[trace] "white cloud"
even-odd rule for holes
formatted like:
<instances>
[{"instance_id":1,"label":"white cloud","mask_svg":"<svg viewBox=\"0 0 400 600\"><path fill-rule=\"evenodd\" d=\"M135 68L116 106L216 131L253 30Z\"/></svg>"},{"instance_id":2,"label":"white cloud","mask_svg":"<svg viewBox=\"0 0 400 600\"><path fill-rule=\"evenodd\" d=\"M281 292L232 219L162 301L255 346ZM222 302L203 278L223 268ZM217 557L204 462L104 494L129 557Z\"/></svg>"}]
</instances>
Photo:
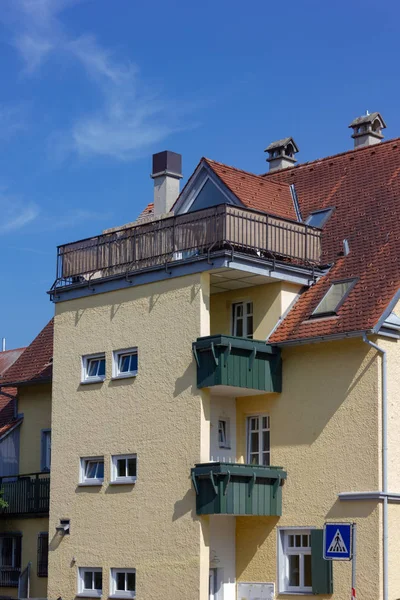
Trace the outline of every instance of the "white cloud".
<instances>
[{"instance_id":1,"label":"white cloud","mask_svg":"<svg viewBox=\"0 0 400 600\"><path fill-rule=\"evenodd\" d=\"M26 73L32 74L37 71L48 56L55 52L73 59L82 67L89 78L97 88L100 105L96 110L76 118L68 129L50 136L51 155L60 158L72 153L82 157L110 157L120 160L131 160L141 155L176 131L188 128L182 123L187 107L160 99L154 90L149 90L140 77L138 69L134 63L128 60L118 60L115 54L99 45L95 37L88 34L73 38L64 31L60 16L63 10L77 4L80 0L13 0L12 8L5 14L14 36L13 42L24 61Z\"/></svg>"},{"instance_id":2,"label":"white cloud","mask_svg":"<svg viewBox=\"0 0 400 600\"><path fill-rule=\"evenodd\" d=\"M34 221L38 216L40 212L39 208L34 202L25 203L13 197L2 194L0 196L0 234L12 233L23 228Z\"/></svg>"}]
</instances>

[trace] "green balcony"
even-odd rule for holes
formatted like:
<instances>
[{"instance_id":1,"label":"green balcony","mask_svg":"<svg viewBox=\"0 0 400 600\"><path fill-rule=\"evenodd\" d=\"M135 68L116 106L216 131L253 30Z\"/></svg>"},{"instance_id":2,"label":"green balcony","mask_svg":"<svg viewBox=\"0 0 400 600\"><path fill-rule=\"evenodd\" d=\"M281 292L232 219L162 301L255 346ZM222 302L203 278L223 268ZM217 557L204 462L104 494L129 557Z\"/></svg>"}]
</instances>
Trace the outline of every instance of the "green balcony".
<instances>
[{"instance_id":1,"label":"green balcony","mask_svg":"<svg viewBox=\"0 0 400 600\"><path fill-rule=\"evenodd\" d=\"M244 515L263 516L282 516L282 486L288 474L280 467L269 467L258 465L238 464L214 462L213 463L197 464L191 471L192 480L196 493L196 511L198 515L217 514L240 516Z\"/></svg>"},{"instance_id":2,"label":"green balcony","mask_svg":"<svg viewBox=\"0 0 400 600\"><path fill-rule=\"evenodd\" d=\"M193 352L197 365L197 387L202 388L213 387L213 393L228 394L239 396L261 394L271 392L281 392L282 386L282 366L280 349L271 346L262 341L247 339L239 337L220 335L214 335L197 339L193 344Z\"/></svg>"}]
</instances>

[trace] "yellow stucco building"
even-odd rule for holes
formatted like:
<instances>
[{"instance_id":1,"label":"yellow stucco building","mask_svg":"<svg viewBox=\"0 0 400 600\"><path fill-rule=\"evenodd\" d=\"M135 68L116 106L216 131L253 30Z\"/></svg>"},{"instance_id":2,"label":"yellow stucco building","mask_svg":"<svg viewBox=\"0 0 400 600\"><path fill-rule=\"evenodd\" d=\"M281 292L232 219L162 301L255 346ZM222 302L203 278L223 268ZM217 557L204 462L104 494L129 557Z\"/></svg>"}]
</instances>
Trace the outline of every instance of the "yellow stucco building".
<instances>
[{"instance_id":1,"label":"yellow stucco building","mask_svg":"<svg viewBox=\"0 0 400 600\"><path fill-rule=\"evenodd\" d=\"M180 156L166 151L153 157L154 201L134 223L58 248L58 277L50 292L55 305L52 414L52 469L49 532L49 599L80 597L213 600L288 598L293 595L346 600L351 594L351 563L323 559L323 523L355 523L357 528L357 597L367 600L396 600L400 595L399 554L400 486L397 462L399 319L397 308L400 274L397 262L400 217L398 204L400 155L396 140L378 144L384 123L376 112L353 125L359 149L292 168L297 147L291 137L269 147L271 171L260 177L203 158L179 196Z\"/></svg>"},{"instance_id":2,"label":"yellow stucco building","mask_svg":"<svg viewBox=\"0 0 400 600\"><path fill-rule=\"evenodd\" d=\"M7 421L0 430L0 480L1 497L5 504L0 509L0 597L5 598L47 598L48 548L51 447L51 365L53 349L53 325L51 321L26 349L9 351L0 354L0 364L10 353L15 359L1 375L0 384L0 395L3 399L1 417Z\"/></svg>"}]
</instances>

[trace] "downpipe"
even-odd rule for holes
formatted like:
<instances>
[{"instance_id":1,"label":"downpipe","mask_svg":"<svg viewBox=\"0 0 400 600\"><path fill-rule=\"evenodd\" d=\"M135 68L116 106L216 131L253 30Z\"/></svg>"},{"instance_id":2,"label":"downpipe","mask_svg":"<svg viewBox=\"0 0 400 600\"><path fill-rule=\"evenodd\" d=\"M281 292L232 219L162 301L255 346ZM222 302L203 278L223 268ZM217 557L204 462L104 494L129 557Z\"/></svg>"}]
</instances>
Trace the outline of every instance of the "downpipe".
<instances>
[{"instance_id":1,"label":"downpipe","mask_svg":"<svg viewBox=\"0 0 400 600\"><path fill-rule=\"evenodd\" d=\"M388 600L388 471L387 467L388 457L388 427L387 404L387 355L386 351L368 339L365 333L362 340L377 351L382 356L382 490L384 495L383 500L383 600Z\"/></svg>"}]
</instances>

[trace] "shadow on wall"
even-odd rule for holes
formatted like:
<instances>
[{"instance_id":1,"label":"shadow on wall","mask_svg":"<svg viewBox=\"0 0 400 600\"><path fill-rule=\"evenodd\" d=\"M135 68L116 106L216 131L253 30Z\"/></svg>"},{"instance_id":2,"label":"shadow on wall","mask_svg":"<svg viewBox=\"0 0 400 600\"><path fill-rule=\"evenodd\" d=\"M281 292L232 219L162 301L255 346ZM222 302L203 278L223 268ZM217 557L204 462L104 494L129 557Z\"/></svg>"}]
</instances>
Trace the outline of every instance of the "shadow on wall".
<instances>
[{"instance_id":1,"label":"shadow on wall","mask_svg":"<svg viewBox=\"0 0 400 600\"><path fill-rule=\"evenodd\" d=\"M356 344L349 342L345 345L337 346L334 353L332 344L321 344L317 347L306 351L299 349L283 352L283 389L281 397L274 404L274 410L271 416L280 435L275 436L273 442L277 446L310 445L316 441L333 416L360 382L375 360L374 354L363 367L362 364L370 349L361 347L361 341ZM370 385L364 391L374 394ZM278 427L278 418L281 425ZM289 413L291 418L286 418Z\"/></svg>"},{"instance_id":2,"label":"shadow on wall","mask_svg":"<svg viewBox=\"0 0 400 600\"><path fill-rule=\"evenodd\" d=\"M174 394L175 399L177 397L185 391L190 388L192 395L197 395L199 392L194 382L196 381L196 376L194 370L194 358L181 376L176 378Z\"/></svg>"},{"instance_id":3,"label":"shadow on wall","mask_svg":"<svg viewBox=\"0 0 400 600\"><path fill-rule=\"evenodd\" d=\"M190 513L192 519L198 519L195 508L196 504L196 499L194 490L192 488L187 491L185 495L182 499L175 502L174 507L174 511L172 519L173 522L179 519L185 515Z\"/></svg>"},{"instance_id":4,"label":"shadow on wall","mask_svg":"<svg viewBox=\"0 0 400 600\"><path fill-rule=\"evenodd\" d=\"M236 578L240 579L244 571L249 565L260 549L265 543L268 537L272 534L275 546L276 546L276 532L274 531L279 521L279 517L236 517L236 555L241 559L236 561ZM239 531L242 533L238 536Z\"/></svg>"},{"instance_id":5,"label":"shadow on wall","mask_svg":"<svg viewBox=\"0 0 400 600\"><path fill-rule=\"evenodd\" d=\"M61 542L64 536L63 533L59 532L56 532L51 540L49 544L49 551L53 551L57 549Z\"/></svg>"},{"instance_id":6,"label":"shadow on wall","mask_svg":"<svg viewBox=\"0 0 400 600\"><path fill-rule=\"evenodd\" d=\"M379 504L379 501L368 501L366 500L357 502L351 501L340 501L338 498L326 515L326 519L338 518L342 519L349 518L366 518L370 516Z\"/></svg>"}]
</instances>

